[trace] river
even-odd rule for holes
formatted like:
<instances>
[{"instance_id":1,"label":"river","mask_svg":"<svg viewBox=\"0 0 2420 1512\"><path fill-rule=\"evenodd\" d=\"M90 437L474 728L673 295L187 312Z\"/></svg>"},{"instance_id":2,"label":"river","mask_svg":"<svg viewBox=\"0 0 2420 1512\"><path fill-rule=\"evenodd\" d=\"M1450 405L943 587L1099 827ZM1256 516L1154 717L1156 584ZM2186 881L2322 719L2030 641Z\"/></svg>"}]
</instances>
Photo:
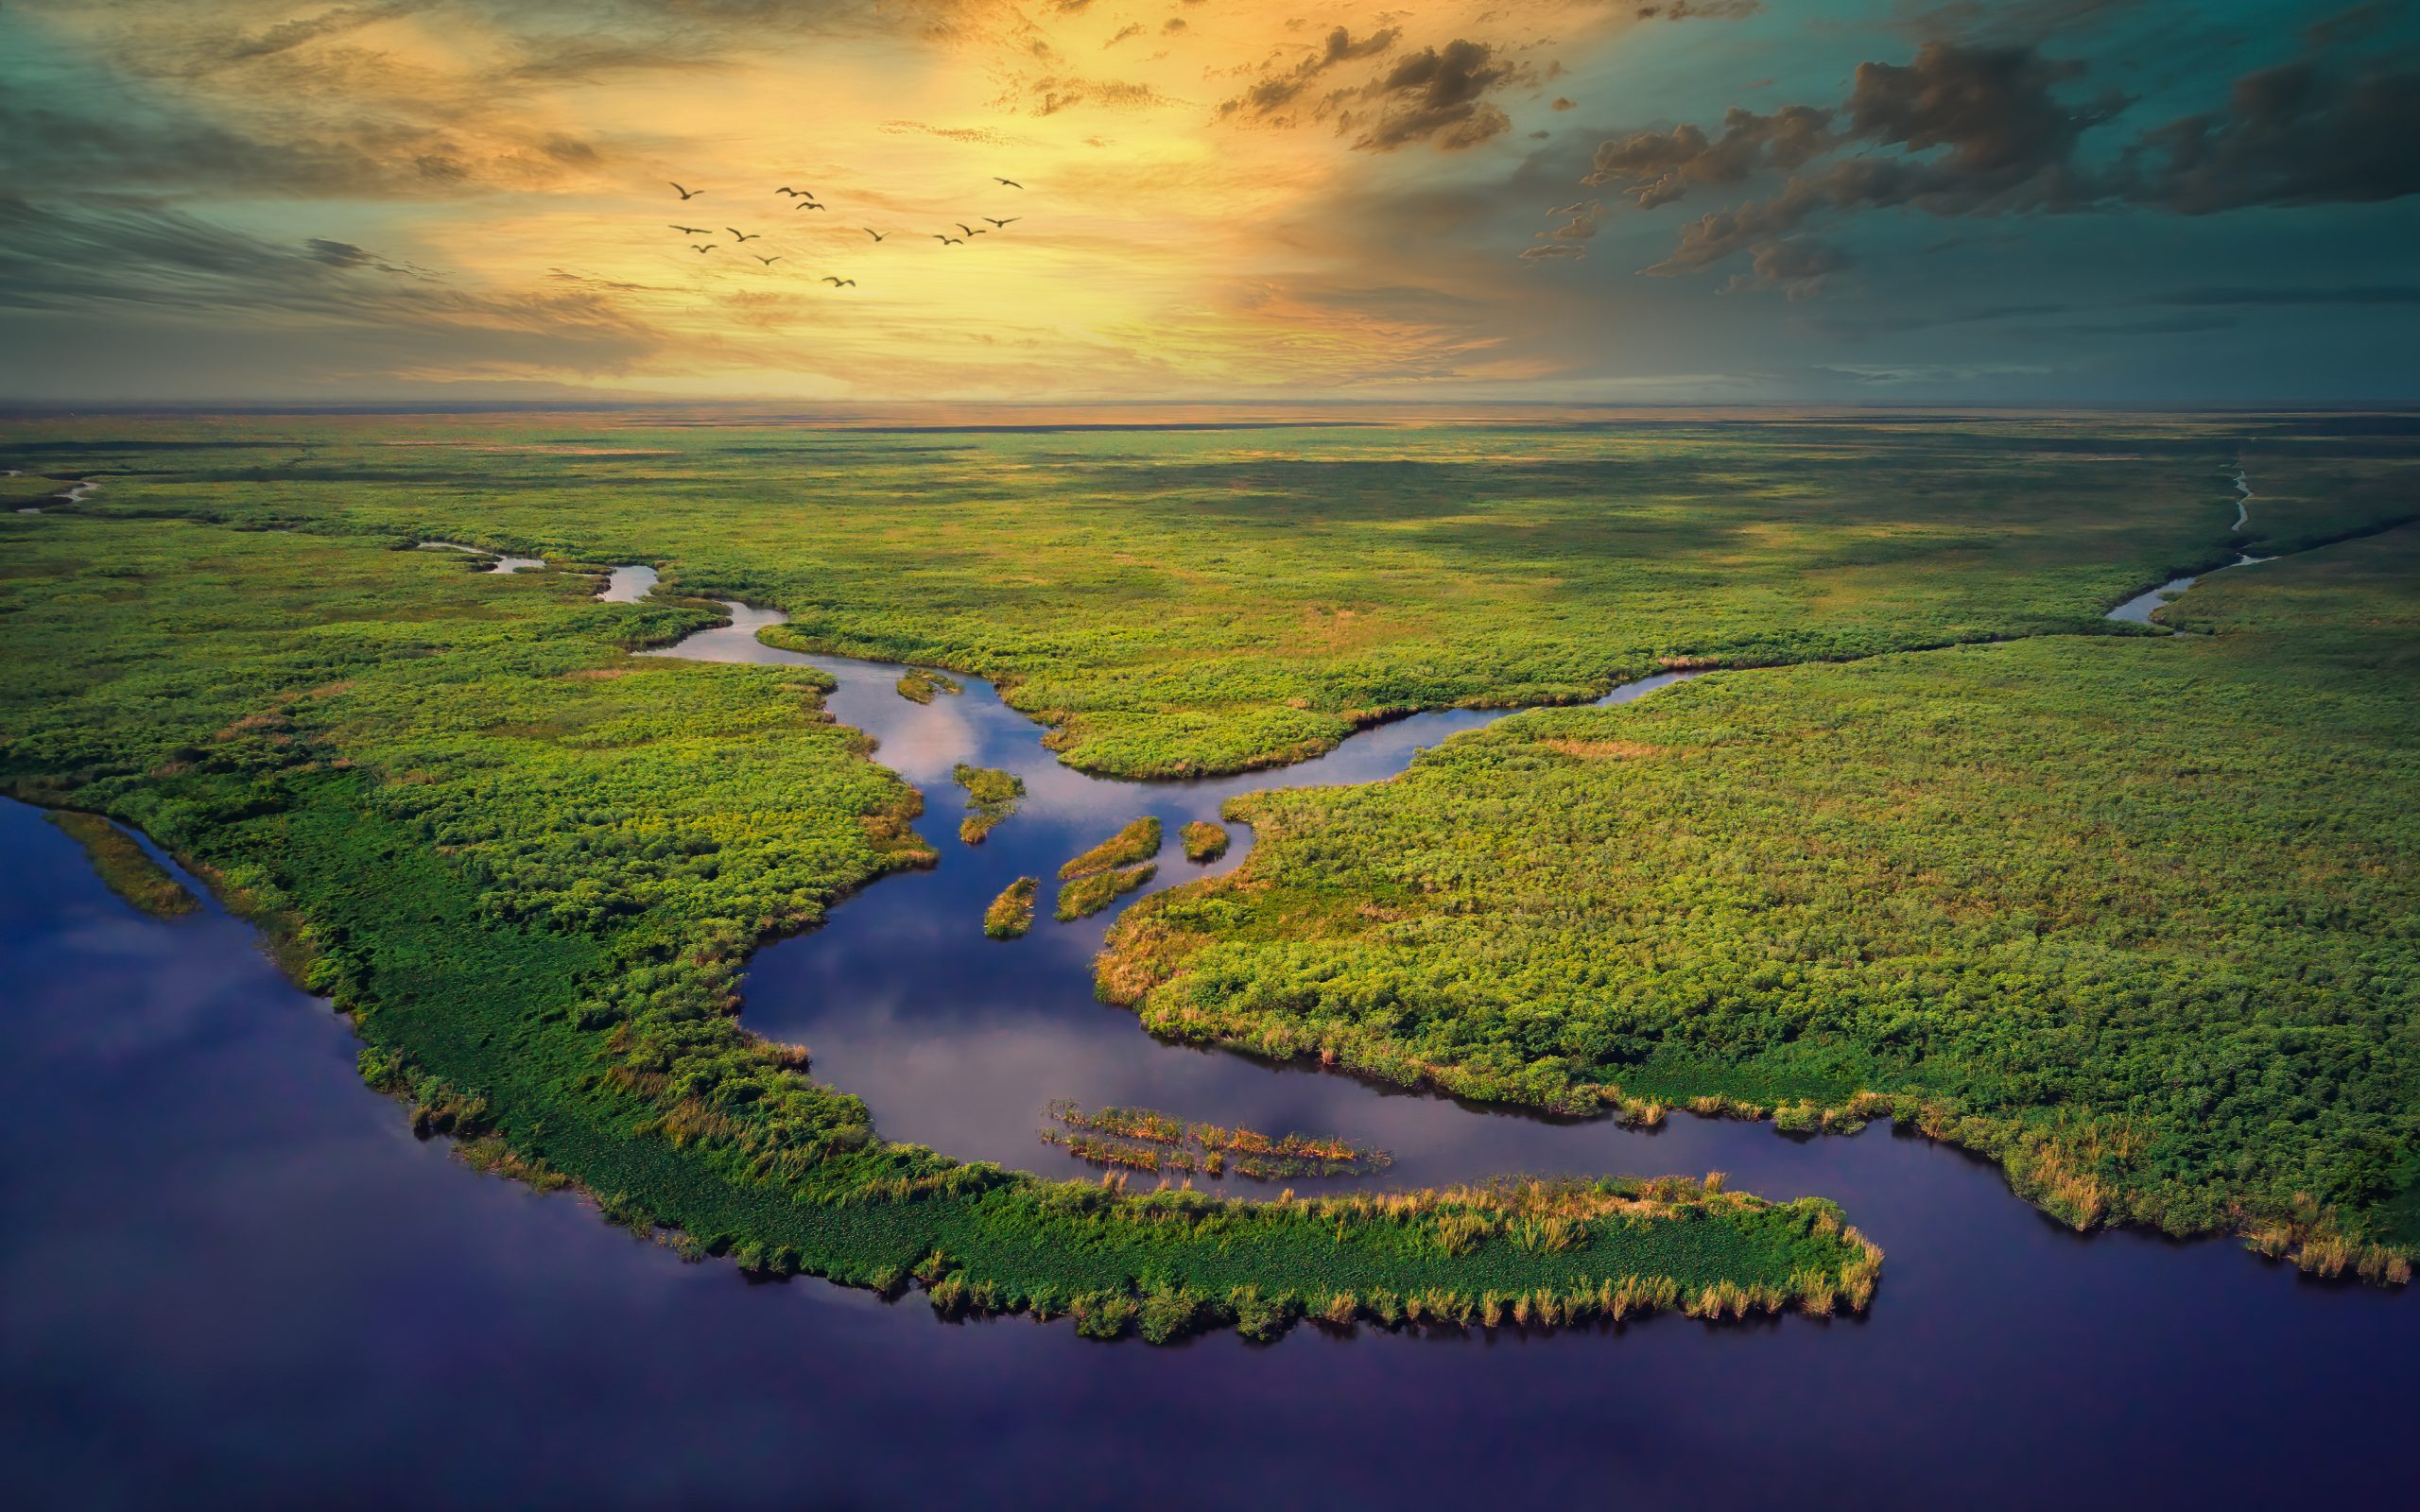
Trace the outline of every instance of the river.
<instances>
[{"instance_id":1,"label":"river","mask_svg":"<svg viewBox=\"0 0 2420 1512\"><path fill-rule=\"evenodd\" d=\"M1140 811L1175 822L1253 786L1382 778L1422 746L1501 714L1450 711L1373 728L1315 764L1192 784L1104 783L1059 766L985 683L916 706L892 690L897 669L764 648L746 612L680 649L823 665L840 679L834 713L881 738L880 759L926 791L940 868L886 879L837 908L827 929L764 951L747 980L747 1022L814 1046L819 1075L864 1094L887 1135L1053 1170L1034 1133L1047 1097L1143 1102L1184 1115L1343 1134L1392 1148L1404 1183L1501 1170L1727 1171L1742 1188L1835 1196L1888 1254L1881 1290L1865 1316L1711 1327L1679 1317L1541 1336L1298 1331L1271 1348L1219 1334L1170 1349L1093 1344L1022 1317L944 1325L913 1294L896 1302L815 1281L760 1284L606 1227L579 1200L473 1175L358 1081L346 1024L281 978L246 927L215 905L173 923L143 918L105 891L72 842L23 805L0 804L0 1349L9 1363L0 1445L25 1504L1153 1505L1439 1503L1545 1497L1891 1507L2400 1499L2409 1481L2394 1426L2419 1407L2420 1311L2403 1295L2308 1280L2224 1242L2180 1244L2135 1231L2077 1236L2015 1200L1994 1167L1887 1127L1802 1143L1757 1125L1678 1116L1660 1133L1547 1122L1155 1041L1088 991L1103 919L984 941L980 907L1009 875L1038 874ZM980 848L959 846L949 765L962 759L1021 771L1030 797ZM1164 880L1201 875L1170 845Z\"/></svg>"}]
</instances>

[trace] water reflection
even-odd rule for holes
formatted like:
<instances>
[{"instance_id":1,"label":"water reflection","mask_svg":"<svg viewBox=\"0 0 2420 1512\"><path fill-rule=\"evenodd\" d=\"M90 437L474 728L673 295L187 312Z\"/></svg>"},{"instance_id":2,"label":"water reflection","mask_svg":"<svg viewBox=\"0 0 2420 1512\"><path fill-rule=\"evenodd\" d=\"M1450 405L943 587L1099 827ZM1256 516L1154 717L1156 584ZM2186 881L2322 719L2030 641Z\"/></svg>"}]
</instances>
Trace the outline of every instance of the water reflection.
<instances>
[{"instance_id":1,"label":"water reflection","mask_svg":"<svg viewBox=\"0 0 2420 1512\"><path fill-rule=\"evenodd\" d=\"M970 1159L1056 1170L1076 1168L1073 1156L1039 1143L1042 1108L1052 1100L1152 1106L1183 1117L1271 1130L1336 1134L1390 1149L1396 1160L1383 1175L1305 1179L1299 1186L1430 1184L1502 1174L1683 1168L1744 1141L1737 1126L1707 1125L1661 1136L1479 1113L1450 1101L1231 1054L1177 1048L1143 1035L1132 1014L1095 1002L1091 965L1116 910L1065 925L1049 919L1047 886L1034 934L1015 942L988 940L979 930L983 906L1020 875L1052 880L1061 863L1140 814L1157 815L1168 835L1190 819L1219 820L1226 798L1269 787L1379 782L1402 771L1424 747L1505 716L1502 710L1452 710L1416 714L1358 731L1327 755L1276 770L1178 782L1121 782L1076 772L1041 746L1042 728L1006 705L987 679L963 678L964 691L920 705L896 692L903 665L793 652L763 644L756 633L784 620L780 612L727 603L732 622L646 655L819 667L839 683L825 702L835 717L877 738L877 759L926 792L928 814L919 828L942 854L938 868L888 878L840 905L823 929L760 952L746 980L745 1021L762 1035L812 1047L818 1077L864 1097L885 1134ZM1028 788L1020 811L976 846L956 836L962 795L949 778L958 763L1013 770ZM1150 891L1234 869L1249 851L1249 830L1234 825L1235 844L1218 863L1191 864L1171 841ZM1734 1167L1790 1170L1791 1190L1806 1190L1793 1147L1759 1129L1753 1155L1733 1154ZM1628 702L1696 675L1672 671L1622 686L1602 701Z\"/></svg>"},{"instance_id":2,"label":"water reflection","mask_svg":"<svg viewBox=\"0 0 2420 1512\"><path fill-rule=\"evenodd\" d=\"M409 1134L399 1108L360 1085L345 1023L281 980L243 927L215 907L175 924L144 919L106 892L66 838L21 805L0 803L0 1457L22 1506L968 1505L1025 1507L1434 1504L1518 1499L1963 1507L2344 1500L2399 1505L2408 1475L2394 1424L2419 1409L2420 1310L2406 1297L2307 1283L2222 1245L2178 1246L2137 1233L2077 1239L2014 1201L1995 1173L1937 1145L1876 1132L1801 1146L1807 1182L1843 1194L1890 1257L1880 1297L1865 1320L1716 1329L1668 1316L1607 1334L1332 1337L1307 1327L1268 1349L1220 1334L1175 1350L1087 1344L1063 1324L938 1325L925 1306L813 1282L754 1287L725 1264L692 1266L605 1225L578 1201L476 1176Z\"/></svg>"}]
</instances>

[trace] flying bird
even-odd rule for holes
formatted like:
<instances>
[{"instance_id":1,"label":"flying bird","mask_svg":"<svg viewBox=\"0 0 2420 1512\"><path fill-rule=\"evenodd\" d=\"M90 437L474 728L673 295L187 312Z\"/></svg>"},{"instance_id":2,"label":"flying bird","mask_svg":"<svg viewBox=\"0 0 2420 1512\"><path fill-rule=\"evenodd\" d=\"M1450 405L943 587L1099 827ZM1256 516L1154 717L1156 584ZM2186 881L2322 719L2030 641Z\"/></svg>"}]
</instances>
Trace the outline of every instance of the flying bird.
<instances>
[{"instance_id":1,"label":"flying bird","mask_svg":"<svg viewBox=\"0 0 2420 1512\"><path fill-rule=\"evenodd\" d=\"M813 198L811 191L800 191L788 186L781 186L776 192L785 196L797 197L804 196L809 198Z\"/></svg>"},{"instance_id":2,"label":"flying bird","mask_svg":"<svg viewBox=\"0 0 2420 1512\"><path fill-rule=\"evenodd\" d=\"M999 219L986 216L981 218L985 218L994 228L1001 228L1024 217L1009 217L1005 219Z\"/></svg>"},{"instance_id":3,"label":"flying bird","mask_svg":"<svg viewBox=\"0 0 2420 1512\"><path fill-rule=\"evenodd\" d=\"M690 191L675 182L671 182L671 186L679 192L681 199L684 202L695 198L704 191Z\"/></svg>"},{"instance_id":4,"label":"flying bird","mask_svg":"<svg viewBox=\"0 0 2420 1512\"><path fill-rule=\"evenodd\" d=\"M735 237L736 243L743 243L752 239L761 239L761 233L751 234L738 232L736 228L725 227Z\"/></svg>"},{"instance_id":5,"label":"flying bird","mask_svg":"<svg viewBox=\"0 0 2420 1512\"><path fill-rule=\"evenodd\" d=\"M1023 189L1023 185L1011 180L995 176L994 180L996 183L1010 187Z\"/></svg>"},{"instance_id":6,"label":"flying bird","mask_svg":"<svg viewBox=\"0 0 2420 1512\"><path fill-rule=\"evenodd\" d=\"M826 276L822 281L835 286L856 286L856 281L852 279L840 279L836 277Z\"/></svg>"},{"instance_id":7,"label":"flying bird","mask_svg":"<svg viewBox=\"0 0 2420 1512\"><path fill-rule=\"evenodd\" d=\"M825 210L827 207L809 198L802 198L794 207L796 209L810 209L820 211Z\"/></svg>"},{"instance_id":8,"label":"flying bird","mask_svg":"<svg viewBox=\"0 0 2420 1512\"><path fill-rule=\"evenodd\" d=\"M710 232L710 228L697 228L675 224L668 227L683 234L705 234Z\"/></svg>"},{"instance_id":9,"label":"flying bird","mask_svg":"<svg viewBox=\"0 0 2420 1512\"><path fill-rule=\"evenodd\" d=\"M693 249L701 254L716 249L717 244L693 244Z\"/></svg>"},{"instance_id":10,"label":"flying bird","mask_svg":"<svg viewBox=\"0 0 2420 1512\"><path fill-rule=\"evenodd\" d=\"M958 223L961 231L968 237L988 233L983 231L971 228L961 223Z\"/></svg>"},{"instance_id":11,"label":"flying bird","mask_svg":"<svg viewBox=\"0 0 2420 1512\"><path fill-rule=\"evenodd\" d=\"M874 231L871 228L862 228L878 243L887 239L884 234Z\"/></svg>"},{"instance_id":12,"label":"flying bird","mask_svg":"<svg viewBox=\"0 0 2420 1512\"><path fill-rule=\"evenodd\" d=\"M779 254L770 257L757 256L756 260L768 266L780 260Z\"/></svg>"},{"instance_id":13,"label":"flying bird","mask_svg":"<svg viewBox=\"0 0 2420 1512\"><path fill-rule=\"evenodd\" d=\"M936 239L942 242L946 245L964 245L963 238L952 238L941 233L932 233Z\"/></svg>"}]
</instances>

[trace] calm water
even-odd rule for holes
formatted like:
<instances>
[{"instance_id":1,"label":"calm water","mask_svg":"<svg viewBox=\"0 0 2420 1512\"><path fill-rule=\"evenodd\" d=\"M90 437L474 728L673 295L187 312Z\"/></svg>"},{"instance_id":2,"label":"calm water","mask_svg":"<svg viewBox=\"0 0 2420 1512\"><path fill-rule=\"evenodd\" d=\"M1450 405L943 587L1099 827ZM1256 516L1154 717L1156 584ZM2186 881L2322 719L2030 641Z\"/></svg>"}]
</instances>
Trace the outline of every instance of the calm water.
<instances>
[{"instance_id":1,"label":"calm water","mask_svg":"<svg viewBox=\"0 0 2420 1512\"><path fill-rule=\"evenodd\" d=\"M814 1046L819 1074L866 1095L887 1134L1052 1171L1033 1133L1047 1097L1146 1102L1178 1113L1351 1135L1392 1147L1405 1182L1503 1170L1725 1170L1754 1190L1835 1195L1890 1257L1867 1317L1712 1328L1677 1318L1544 1338L1297 1332L1266 1349L1221 1334L1173 1350L1086 1344L1063 1325L937 1323L926 1309L810 1281L758 1286L608 1228L578 1201L472 1175L357 1081L346 1025L285 982L223 912L157 923L111 898L67 839L20 805L0 806L0 1446L18 1497L37 1503L992 1505L1436 1504L1548 1495L1874 1507L2402 1498L2397 1426L2420 1405L2420 1298L2309 1282L2225 1245L2067 1233L2013 1198L1992 1168L1888 1130L1794 1143L1761 1126L1682 1118L1654 1135L1523 1119L1153 1041L1088 993L1102 919L983 941L980 907L1011 875L1040 873L1140 811L1176 821L1272 782L1370 781L1484 713L1430 714L1362 734L1321 764L1199 784L1098 783L1040 758L1033 728L977 684L920 708L890 691L896 669L809 658L844 679L831 705L927 795L939 869L888 879L840 907L828 929L767 950L748 981L749 1022ZM949 765L964 758L1025 772L1033 796L979 849L959 845ZM785 662L741 627L683 647ZM1200 875L1170 844L1162 877Z\"/></svg>"}]
</instances>

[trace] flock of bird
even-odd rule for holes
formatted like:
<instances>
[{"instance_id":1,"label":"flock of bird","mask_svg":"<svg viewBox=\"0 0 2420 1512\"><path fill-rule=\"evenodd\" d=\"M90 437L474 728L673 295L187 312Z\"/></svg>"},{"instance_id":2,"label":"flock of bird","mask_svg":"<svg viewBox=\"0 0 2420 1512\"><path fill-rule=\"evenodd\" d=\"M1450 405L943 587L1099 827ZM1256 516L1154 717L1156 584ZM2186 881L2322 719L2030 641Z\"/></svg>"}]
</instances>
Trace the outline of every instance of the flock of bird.
<instances>
[{"instance_id":1,"label":"flock of bird","mask_svg":"<svg viewBox=\"0 0 2420 1512\"><path fill-rule=\"evenodd\" d=\"M978 216L986 225L980 229L962 222L952 222L961 234L954 236L942 232L928 233L945 246L968 246L974 237L1001 232L1024 216L998 217ZM794 200L792 209L823 212L830 208L818 200L812 191L785 185L773 192ZM724 226L735 248L763 238L762 232L746 232L734 226ZM684 236L711 236L714 230L673 223L668 228ZM684 204L707 192L670 182ZM856 286L856 279L826 275L820 280L837 288ZM701 256L724 245L718 242L691 242L691 249ZM877 246L896 234L863 226L865 232ZM781 254L767 255L752 252L747 254L767 267L784 260ZM994 183L1021 191L1025 186L1013 180L994 176Z\"/></svg>"}]
</instances>

